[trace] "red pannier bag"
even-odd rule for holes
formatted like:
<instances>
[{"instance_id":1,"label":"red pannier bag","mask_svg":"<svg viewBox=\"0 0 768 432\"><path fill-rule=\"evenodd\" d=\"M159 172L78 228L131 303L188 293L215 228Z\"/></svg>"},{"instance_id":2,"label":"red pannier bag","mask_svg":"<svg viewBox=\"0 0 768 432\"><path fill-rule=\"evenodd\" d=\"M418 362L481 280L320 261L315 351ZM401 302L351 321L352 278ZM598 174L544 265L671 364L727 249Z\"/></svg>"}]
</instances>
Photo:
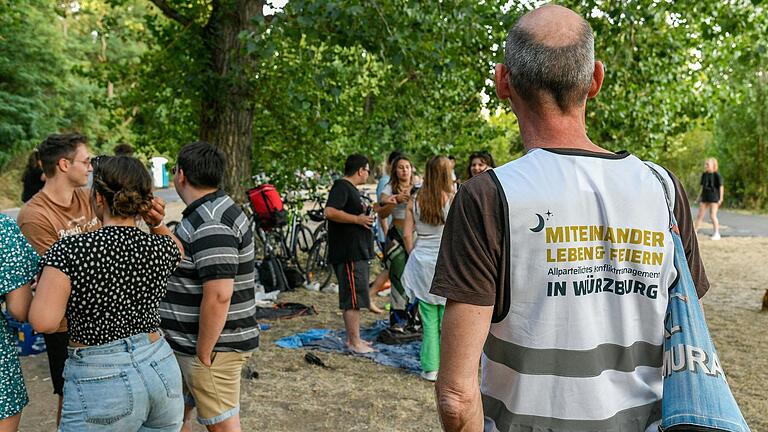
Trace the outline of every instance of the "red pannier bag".
<instances>
[{"instance_id":1,"label":"red pannier bag","mask_svg":"<svg viewBox=\"0 0 768 432\"><path fill-rule=\"evenodd\" d=\"M276 227L285 225L287 222L287 217L282 200L275 186L271 184L263 184L247 191L249 201L259 223L259 226L265 229L270 229Z\"/></svg>"}]
</instances>

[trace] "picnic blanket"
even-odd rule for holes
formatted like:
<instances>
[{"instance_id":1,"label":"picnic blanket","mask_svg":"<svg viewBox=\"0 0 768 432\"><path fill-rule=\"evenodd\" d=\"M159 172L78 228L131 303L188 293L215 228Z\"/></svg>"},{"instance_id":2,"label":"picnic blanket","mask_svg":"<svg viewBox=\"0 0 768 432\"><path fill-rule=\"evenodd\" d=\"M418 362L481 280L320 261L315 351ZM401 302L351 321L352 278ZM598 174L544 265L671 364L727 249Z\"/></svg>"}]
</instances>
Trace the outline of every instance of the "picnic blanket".
<instances>
[{"instance_id":1,"label":"picnic blanket","mask_svg":"<svg viewBox=\"0 0 768 432\"><path fill-rule=\"evenodd\" d=\"M400 368L417 375L421 370L419 357L421 341L415 341L399 345L391 345L375 342L378 336L389 325L386 321L380 320L375 322L373 326L366 328L361 328L361 335L365 340L374 341L373 347L377 352L362 354L353 354L362 357L368 358L379 364ZM345 330L316 329L316 328L279 339L275 343L280 347L292 349L304 348L329 352L352 354L345 344L346 334Z\"/></svg>"}]
</instances>

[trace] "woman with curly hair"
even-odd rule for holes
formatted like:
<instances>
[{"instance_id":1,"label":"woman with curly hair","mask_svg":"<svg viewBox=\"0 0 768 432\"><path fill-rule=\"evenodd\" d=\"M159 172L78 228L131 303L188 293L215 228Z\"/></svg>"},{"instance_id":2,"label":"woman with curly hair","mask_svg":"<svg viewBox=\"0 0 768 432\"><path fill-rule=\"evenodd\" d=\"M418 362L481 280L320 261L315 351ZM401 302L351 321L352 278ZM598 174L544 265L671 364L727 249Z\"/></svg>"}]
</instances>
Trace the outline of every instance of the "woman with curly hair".
<instances>
[{"instance_id":1,"label":"woman with curly hair","mask_svg":"<svg viewBox=\"0 0 768 432\"><path fill-rule=\"evenodd\" d=\"M181 373L173 352L159 331L159 302L165 296L168 276L176 267L183 253L182 247L162 221L163 205L161 200L153 198L151 177L141 162L131 157L101 157L94 162L91 204L103 226L96 231L63 238L53 245L42 259L43 269L29 313L30 321L37 332L54 332L65 314L69 324L69 357L66 361L61 431L134 431L138 430L177 431L181 428L184 409ZM142 232L135 224L141 216L149 226L151 233Z\"/></svg>"},{"instance_id":2,"label":"woman with curly hair","mask_svg":"<svg viewBox=\"0 0 768 432\"><path fill-rule=\"evenodd\" d=\"M495 168L496 165L492 155L486 151L479 151L471 154L469 158L469 163L467 169L467 180L489 169Z\"/></svg>"}]
</instances>

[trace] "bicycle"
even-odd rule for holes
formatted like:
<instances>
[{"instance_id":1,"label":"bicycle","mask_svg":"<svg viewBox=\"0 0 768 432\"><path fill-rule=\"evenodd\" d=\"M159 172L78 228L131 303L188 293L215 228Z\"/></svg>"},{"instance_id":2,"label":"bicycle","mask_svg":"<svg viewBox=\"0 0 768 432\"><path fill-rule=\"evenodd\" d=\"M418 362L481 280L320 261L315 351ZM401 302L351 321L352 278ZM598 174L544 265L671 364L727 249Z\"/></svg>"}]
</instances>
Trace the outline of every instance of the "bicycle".
<instances>
[{"instance_id":1,"label":"bicycle","mask_svg":"<svg viewBox=\"0 0 768 432\"><path fill-rule=\"evenodd\" d=\"M306 268L306 274L307 284L317 290L322 290L329 284L334 271L332 266L328 261L328 234L324 215L320 212L320 216L310 216L315 222L322 217L322 222L316 233L316 238L308 254Z\"/></svg>"}]
</instances>

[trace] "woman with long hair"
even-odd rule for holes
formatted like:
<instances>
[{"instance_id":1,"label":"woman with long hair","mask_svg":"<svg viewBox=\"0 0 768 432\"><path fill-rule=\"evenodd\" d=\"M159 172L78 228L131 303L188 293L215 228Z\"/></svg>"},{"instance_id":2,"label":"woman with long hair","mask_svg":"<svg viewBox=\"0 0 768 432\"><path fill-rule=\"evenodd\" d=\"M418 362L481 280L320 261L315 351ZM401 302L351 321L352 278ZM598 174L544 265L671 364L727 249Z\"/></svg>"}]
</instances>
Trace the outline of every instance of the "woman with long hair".
<instances>
[{"instance_id":1,"label":"woman with long hair","mask_svg":"<svg viewBox=\"0 0 768 432\"><path fill-rule=\"evenodd\" d=\"M697 232L704 217L705 213L709 211L714 230L711 240L720 240L719 225L717 214L724 197L724 188L722 176L718 173L718 161L714 158L709 158L705 160L705 170L702 174L700 184L702 188L700 196L700 204L694 226Z\"/></svg>"},{"instance_id":2,"label":"woman with long hair","mask_svg":"<svg viewBox=\"0 0 768 432\"><path fill-rule=\"evenodd\" d=\"M447 157L437 156L430 159L427 164L423 186L419 189L416 199L409 201L404 228L406 248L410 255L403 276L403 281L408 298L418 299L423 332L420 356L422 372L421 377L432 382L437 378L437 372L439 368L440 334L440 327L445 306L445 298L428 293L434 275L443 229L454 194L452 175L452 165ZM418 237L414 246L413 235L414 228Z\"/></svg>"},{"instance_id":3,"label":"woman with long hair","mask_svg":"<svg viewBox=\"0 0 768 432\"><path fill-rule=\"evenodd\" d=\"M30 283L38 271L38 256L21 233L15 221L7 216L0 214L0 304L4 304L9 315L22 323L27 319L27 315L32 295ZM4 317L0 313L0 396L0 431L17 431L22 411L29 401L16 348L15 338Z\"/></svg>"},{"instance_id":4,"label":"woman with long hair","mask_svg":"<svg viewBox=\"0 0 768 432\"><path fill-rule=\"evenodd\" d=\"M492 155L486 151L478 151L480 152L475 152L470 155L467 170L467 180L489 169L497 167Z\"/></svg>"},{"instance_id":5,"label":"woman with long hair","mask_svg":"<svg viewBox=\"0 0 768 432\"><path fill-rule=\"evenodd\" d=\"M184 410L181 373L172 350L160 333L159 301L165 296L167 279L182 257L183 247L162 222L162 200L152 198L152 178L141 162L131 157L98 157L94 162L91 204L102 225L100 230L63 238L53 245L42 259L43 269L29 314L30 321L37 332L54 332L65 314L68 321L69 349L64 371L64 397L60 431L134 431L138 430L177 431L181 428ZM149 225L151 233L145 233L135 226L140 216Z\"/></svg>"},{"instance_id":6,"label":"woman with long hair","mask_svg":"<svg viewBox=\"0 0 768 432\"><path fill-rule=\"evenodd\" d=\"M408 203L411 199L411 193L416 189L413 165L408 157L400 154L391 164L390 180L381 193L381 198L375 209L382 220L392 215L392 223L387 233L387 242L385 246L385 254L392 288L390 292L390 325L395 328L400 328L404 326L407 320L405 311L407 306L407 300L401 279L407 259L407 254L404 248L403 234Z\"/></svg>"}]
</instances>

